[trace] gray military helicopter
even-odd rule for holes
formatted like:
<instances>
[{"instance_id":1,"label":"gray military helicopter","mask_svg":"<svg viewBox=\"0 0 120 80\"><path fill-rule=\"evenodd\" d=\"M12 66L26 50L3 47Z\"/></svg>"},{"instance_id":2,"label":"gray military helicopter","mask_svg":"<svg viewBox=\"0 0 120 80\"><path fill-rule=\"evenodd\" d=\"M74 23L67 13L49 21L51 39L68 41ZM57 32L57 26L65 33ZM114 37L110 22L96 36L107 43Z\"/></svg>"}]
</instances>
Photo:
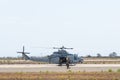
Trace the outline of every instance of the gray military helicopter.
<instances>
[{"instance_id":1,"label":"gray military helicopter","mask_svg":"<svg viewBox=\"0 0 120 80\"><path fill-rule=\"evenodd\" d=\"M66 51L66 50L70 49L74 49L72 48L67 48L63 46L59 48L57 47L53 47L53 49L58 49L58 51L52 52L54 53L48 56L42 57L32 57L31 55L31 57L26 54L30 54L31 53L25 52L25 48L23 45L23 51L22 52L18 52L16 53L21 53L23 58L26 60L38 61L42 62L46 62L56 64L60 64L58 65L62 66L62 64L66 64L67 60L65 59L69 58L70 62L69 60L69 64L74 64L75 65L77 63L83 63L83 58L82 57L78 57L78 55L76 54L71 54Z\"/></svg>"}]
</instances>

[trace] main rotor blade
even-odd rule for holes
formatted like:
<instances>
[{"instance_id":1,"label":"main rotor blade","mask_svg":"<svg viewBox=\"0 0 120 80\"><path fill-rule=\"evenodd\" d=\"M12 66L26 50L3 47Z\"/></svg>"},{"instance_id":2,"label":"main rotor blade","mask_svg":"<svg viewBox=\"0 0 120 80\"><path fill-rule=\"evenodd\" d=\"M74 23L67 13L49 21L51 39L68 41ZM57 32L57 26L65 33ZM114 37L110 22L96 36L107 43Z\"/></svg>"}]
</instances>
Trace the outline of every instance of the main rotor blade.
<instances>
[{"instance_id":1,"label":"main rotor blade","mask_svg":"<svg viewBox=\"0 0 120 80\"><path fill-rule=\"evenodd\" d=\"M74 49L72 48L64 48L67 49Z\"/></svg>"},{"instance_id":2,"label":"main rotor blade","mask_svg":"<svg viewBox=\"0 0 120 80\"><path fill-rule=\"evenodd\" d=\"M74 48L70 48L60 47L62 48L53 47L53 49L72 49Z\"/></svg>"},{"instance_id":3,"label":"main rotor blade","mask_svg":"<svg viewBox=\"0 0 120 80\"><path fill-rule=\"evenodd\" d=\"M53 47L53 49L59 49L61 48Z\"/></svg>"}]
</instances>

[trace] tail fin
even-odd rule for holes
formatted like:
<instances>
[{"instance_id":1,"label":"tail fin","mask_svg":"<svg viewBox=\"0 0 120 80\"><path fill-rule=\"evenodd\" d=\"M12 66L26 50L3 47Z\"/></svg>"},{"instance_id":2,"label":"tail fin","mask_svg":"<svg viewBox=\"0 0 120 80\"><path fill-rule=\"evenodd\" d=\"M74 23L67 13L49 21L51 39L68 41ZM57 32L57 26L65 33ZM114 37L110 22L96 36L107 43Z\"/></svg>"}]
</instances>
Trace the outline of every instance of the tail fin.
<instances>
[{"instance_id":1,"label":"tail fin","mask_svg":"<svg viewBox=\"0 0 120 80\"><path fill-rule=\"evenodd\" d=\"M23 59L28 60L30 59L29 56L25 55L27 54L31 54L27 52L25 52L25 47L23 45L23 51L22 52L18 52L16 53L21 53L23 58Z\"/></svg>"}]
</instances>

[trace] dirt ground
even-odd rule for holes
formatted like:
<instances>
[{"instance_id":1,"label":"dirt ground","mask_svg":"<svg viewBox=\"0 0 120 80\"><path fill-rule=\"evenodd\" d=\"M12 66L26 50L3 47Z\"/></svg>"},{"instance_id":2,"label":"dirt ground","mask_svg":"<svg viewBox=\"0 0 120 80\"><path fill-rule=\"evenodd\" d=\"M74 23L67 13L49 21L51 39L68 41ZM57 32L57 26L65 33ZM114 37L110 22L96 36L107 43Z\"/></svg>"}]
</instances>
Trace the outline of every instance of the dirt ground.
<instances>
[{"instance_id":1,"label":"dirt ground","mask_svg":"<svg viewBox=\"0 0 120 80\"><path fill-rule=\"evenodd\" d=\"M75 72L69 71L67 72L62 73L52 72L46 72L32 73L25 73L21 72L17 73L19 72L13 73L0 73L0 80L120 80L120 72Z\"/></svg>"}]
</instances>

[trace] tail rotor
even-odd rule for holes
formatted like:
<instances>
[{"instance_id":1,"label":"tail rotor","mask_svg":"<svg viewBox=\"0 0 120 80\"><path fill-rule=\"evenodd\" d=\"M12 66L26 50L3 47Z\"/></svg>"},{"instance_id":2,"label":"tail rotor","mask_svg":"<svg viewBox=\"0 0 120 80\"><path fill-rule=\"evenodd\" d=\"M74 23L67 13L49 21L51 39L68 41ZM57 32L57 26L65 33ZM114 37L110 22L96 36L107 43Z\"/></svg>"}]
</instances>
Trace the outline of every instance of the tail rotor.
<instances>
[{"instance_id":1,"label":"tail rotor","mask_svg":"<svg viewBox=\"0 0 120 80\"><path fill-rule=\"evenodd\" d=\"M23 45L23 49L22 52L18 52L16 53L21 53L23 58L26 60L31 59L25 54L31 54L29 52L25 52L25 47Z\"/></svg>"}]
</instances>

